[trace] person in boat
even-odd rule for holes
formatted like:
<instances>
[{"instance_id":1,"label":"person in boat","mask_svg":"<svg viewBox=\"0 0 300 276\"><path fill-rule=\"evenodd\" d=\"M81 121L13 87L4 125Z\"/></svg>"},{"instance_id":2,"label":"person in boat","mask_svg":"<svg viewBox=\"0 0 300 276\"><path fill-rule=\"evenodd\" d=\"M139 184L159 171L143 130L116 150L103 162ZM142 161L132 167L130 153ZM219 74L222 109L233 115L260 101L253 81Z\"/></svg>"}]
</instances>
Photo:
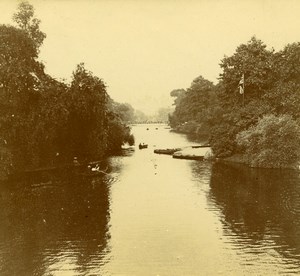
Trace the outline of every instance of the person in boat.
<instances>
[{"instance_id":1,"label":"person in boat","mask_svg":"<svg viewBox=\"0 0 300 276\"><path fill-rule=\"evenodd\" d=\"M141 144L139 144L139 148L142 149L146 148L149 146L147 144L143 143Z\"/></svg>"},{"instance_id":2,"label":"person in boat","mask_svg":"<svg viewBox=\"0 0 300 276\"><path fill-rule=\"evenodd\" d=\"M140 149L144 148L144 143L140 143L139 146Z\"/></svg>"}]
</instances>

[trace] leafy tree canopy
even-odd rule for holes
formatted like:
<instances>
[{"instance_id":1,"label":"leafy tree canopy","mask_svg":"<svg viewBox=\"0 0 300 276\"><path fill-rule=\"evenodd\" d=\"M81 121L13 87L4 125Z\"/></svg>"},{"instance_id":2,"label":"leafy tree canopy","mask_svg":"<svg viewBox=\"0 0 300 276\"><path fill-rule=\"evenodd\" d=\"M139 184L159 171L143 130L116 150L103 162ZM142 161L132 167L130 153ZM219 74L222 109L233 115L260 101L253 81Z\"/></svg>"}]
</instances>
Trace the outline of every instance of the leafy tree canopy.
<instances>
[{"instance_id":1,"label":"leafy tree canopy","mask_svg":"<svg viewBox=\"0 0 300 276\"><path fill-rule=\"evenodd\" d=\"M170 118L171 127L175 127L193 122L198 129L206 129L210 136L210 142L215 155L219 157L226 157L236 153L246 152L249 157L249 163L261 166L281 167L293 162L300 156L292 152L296 150L298 130L296 122L300 123L300 42L288 44L283 50L276 52L272 49L268 50L265 44L253 36L247 43L239 45L234 54L221 60L220 65L223 71L218 84L214 86L209 82L200 77L194 80L191 87L187 89L179 101L175 101L176 108L174 114ZM240 94L238 87L243 74L244 76L244 94ZM292 139L289 141L285 143L284 139ZM179 95L174 91L173 96ZM275 144L276 139L281 142Z\"/></svg>"},{"instance_id":2,"label":"leafy tree canopy","mask_svg":"<svg viewBox=\"0 0 300 276\"><path fill-rule=\"evenodd\" d=\"M20 3L18 7L18 11L13 15L13 20L18 26L20 28L26 32L35 44L37 49L41 46L43 42L46 37L46 34L41 31L40 32L39 26L41 21L38 19L34 17L34 8L31 4L26 1Z\"/></svg>"},{"instance_id":3,"label":"leafy tree canopy","mask_svg":"<svg viewBox=\"0 0 300 276\"><path fill-rule=\"evenodd\" d=\"M175 110L173 114L169 116L169 119L172 127L175 127L189 121L196 121L200 123L205 121L208 110L207 109L210 104L215 100L215 87L212 82L205 79L201 76L200 76L193 80L190 87L186 90L180 89L174 90L169 94L177 99L174 102L175 106Z\"/></svg>"},{"instance_id":4,"label":"leafy tree canopy","mask_svg":"<svg viewBox=\"0 0 300 276\"><path fill-rule=\"evenodd\" d=\"M112 107L114 111L118 114L123 121L128 122L133 121L134 119L135 110L134 109L130 104L126 103L121 103L113 102L113 107Z\"/></svg>"},{"instance_id":5,"label":"leafy tree canopy","mask_svg":"<svg viewBox=\"0 0 300 276\"><path fill-rule=\"evenodd\" d=\"M252 37L250 41L246 44L242 44L238 46L235 53L229 57L224 57L220 65L224 72L220 76L224 89L223 93L221 94L222 104L226 105L241 104L241 97L238 93L238 84L243 74L244 74L245 84L245 100L248 101L254 98L260 98L267 89L271 88L274 81L273 66L273 50L267 50L265 45L262 41Z\"/></svg>"},{"instance_id":6,"label":"leafy tree canopy","mask_svg":"<svg viewBox=\"0 0 300 276\"><path fill-rule=\"evenodd\" d=\"M253 126L246 130L241 132L237 136L237 142L239 146L244 147L249 159L249 163L253 166L274 167L280 168L281 167L288 167L298 161L300 156L299 146L300 142L300 127L290 116L284 115L277 116L273 115L267 115L260 119L257 125Z\"/></svg>"}]
</instances>

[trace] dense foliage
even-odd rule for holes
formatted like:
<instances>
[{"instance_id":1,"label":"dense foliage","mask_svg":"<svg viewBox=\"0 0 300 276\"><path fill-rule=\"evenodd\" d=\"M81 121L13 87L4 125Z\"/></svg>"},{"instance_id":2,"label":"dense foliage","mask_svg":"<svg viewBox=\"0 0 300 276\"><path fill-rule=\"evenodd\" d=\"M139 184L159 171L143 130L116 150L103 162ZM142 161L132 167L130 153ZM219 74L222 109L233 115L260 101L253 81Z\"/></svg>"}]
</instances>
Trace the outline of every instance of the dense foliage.
<instances>
[{"instance_id":1,"label":"dense foliage","mask_svg":"<svg viewBox=\"0 0 300 276\"><path fill-rule=\"evenodd\" d=\"M79 64L73 73L72 80L70 84L57 81L45 73L43 64L38 61L39 48L42 44L46 35L40 31L39 26L40 21L34 17L34 10L32 5L24 2L19 5L18 11L13 18L19 28L4 25L0 26L0 131L0 172L2 176L14 170L18 170L71 162L75 156L80 160L92 160L101 158L120 149L124 142L134 143L134 139L124 121L127 121L120 109L114 108L117 104L107 95L106 86L102 80L85 69L84 64Z\"/></svg>"},{"instance_id":2,"label":"dense foliage","mask_svg":"<svg viewBox=\"0 0 300 276\"><path fill-rule=\"evenodd\" d=\"M212 82L206 80L201 76L200 76L194 80L191 85L187 90L181 89L171 91L171 96L175 98L174 103L176 107L174 112L169 117L171 127L175 128L180 131L190 133L188 132L193 132L197 133L200 137L206 136L208 132L207 126L210 119L210 116L213 109L209 108L214 106L217 100L216 95L216 91L215 87Z\"/></svg>"},{"instance_id":3,"label":"dense foliage","mask_svg":"<svg viewBox=\"0 0 300 276\"><path fill-rule=\"evenodd\" d=\"M300 141L300 127L290 116L286 115L274 116L276 115L266 115L258 121L257 125L253 126L246 130L241 132L237 136L237 144L245 149L248 157L250 165L276 168L279 167L286 167L298 161L300 156L300 151L299 147Z\"/></svg>"},{"instance_id":4,"label":"dense foliage","mask_svg":"<svg viewBox=\"0 0 300 276\"><path fill-rule=\"evenodd\" d=\"M195 87L195 80L188 90L173 90L170 95L175 98L175 111L170 117L170 123L172 127L180 131L185 130L189 132L206 133L215 155L219 157L227 157L237 153L242 153L246 155L251 165L267 167L285 167L293 164L300 159L295 147L299 146L297 135L299 134L297 128L300 121L300 43L289 44L282 51L267 50L265 43L253 37L245 44L240 44L232 56L223 58L220 64L222 71L218 85L214 85L202 78L197 78L202 84ZM239 94L239 82L244 75L244 94ZM265 139L256 141L258 131ZM276 138L278 142L266 143L272 140ZM282 122L286 123L285 127L281 126Z\"/></svg>"}]
</instances>

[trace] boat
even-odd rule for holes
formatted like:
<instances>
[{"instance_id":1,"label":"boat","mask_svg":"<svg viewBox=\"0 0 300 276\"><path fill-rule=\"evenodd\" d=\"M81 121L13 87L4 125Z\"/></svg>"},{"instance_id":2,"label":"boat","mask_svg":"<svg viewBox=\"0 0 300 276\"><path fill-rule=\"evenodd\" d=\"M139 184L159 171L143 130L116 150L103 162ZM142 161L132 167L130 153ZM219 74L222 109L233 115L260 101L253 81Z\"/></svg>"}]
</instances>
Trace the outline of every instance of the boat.
<instances>
[{"instance_id":1,"label":"boat","mask_svg":"<svg viewBox=\"0 0 300 276\"><path fill-rule=\"evenodd\" d=\"M156 149L155 148L154 153L159 154L163 154L172 155L176 152L182 150L182 148L173 148L169 149Z\"/></svg>"},{"instance_id":2,"label":"boat","mask_svg":"<svg viewBox=\"0 0 300 276\"><path fill-rule=\"evenodd\" d=\"M96 165L96 167L92 167L88 166L87 170L83 171L78 173L78 175L88 177L93 177L105 175L107 174L107 171L108 167L105 168L105 170L100 170L100 167Z\"/></svg>"},{"instance_id":3,"label":"boat","mask_svg":"<svg viewBox=\"0 0 300 276\"><path fill-rule=\"evenodd\" d=\"M183 149L183 150L175 152L173 155L173 158L180 159L200 160L207 160L210 158L212 158L212 152L210 147L206 147L200 146L202 147L188 147Z\"/></svg>"},{"instance_id":4,"label":"boat","mask_svg":"<svg viewBox=\"0 0 300 276\"><path fill-rule=\"evenodd\" d=\"M143 149L148 148L148 144L139 144L139 149Z\"/></svg>"}]
</instances>

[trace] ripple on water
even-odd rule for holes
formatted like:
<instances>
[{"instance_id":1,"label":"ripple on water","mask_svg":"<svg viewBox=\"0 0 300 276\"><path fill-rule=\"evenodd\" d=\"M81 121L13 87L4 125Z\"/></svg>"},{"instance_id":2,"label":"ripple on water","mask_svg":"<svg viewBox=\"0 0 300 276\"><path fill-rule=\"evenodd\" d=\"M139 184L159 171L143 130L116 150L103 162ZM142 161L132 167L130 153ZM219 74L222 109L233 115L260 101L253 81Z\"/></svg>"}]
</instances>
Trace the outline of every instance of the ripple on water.
<instances>
[{"instance_id":1,"label":"ripple on water","mask_svg":"<svg viewBox=\"0 0 300 276\"><path fill-rule=\"evenodd\" d=\"M274 275L300 274L300 182L298 174L274 170L257 170L244 167L174 159L169 156L153 155L154 146L179 146L193 143L186 140L185 136L171 133L167 130L141 126L137 131L136 141L148 143L150 148L144 150L128 151L122 156L115 156L108 160L109 174L97 179L55 179L24 183L0 187L0 266L4 275L178 275Z\"/></svg>"}]
</instances>

